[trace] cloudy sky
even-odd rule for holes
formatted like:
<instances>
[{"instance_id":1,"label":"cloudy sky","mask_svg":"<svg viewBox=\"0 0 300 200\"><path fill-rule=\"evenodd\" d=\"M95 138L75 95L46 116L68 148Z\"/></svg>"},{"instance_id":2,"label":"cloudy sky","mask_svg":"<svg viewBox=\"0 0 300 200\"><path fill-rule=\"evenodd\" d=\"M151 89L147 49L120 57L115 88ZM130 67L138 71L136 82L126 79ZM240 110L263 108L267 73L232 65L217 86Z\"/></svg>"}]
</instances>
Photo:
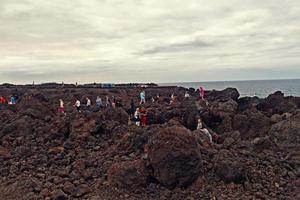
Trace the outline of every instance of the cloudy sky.
<instances>
[{"instance_id":1,"label":"cloudy sky","mask_svg":"<svg viewBox=\"0 0 300 200\"><path fill-rule=\"evenodd\" d=\"M76 82L168 82L191 81L230 80L292 78L300 78L300 0L185 0L53 0L49 1L33 0L0 0L0 82L26 83L55 81Z\"/></svg>"}]
</instances>

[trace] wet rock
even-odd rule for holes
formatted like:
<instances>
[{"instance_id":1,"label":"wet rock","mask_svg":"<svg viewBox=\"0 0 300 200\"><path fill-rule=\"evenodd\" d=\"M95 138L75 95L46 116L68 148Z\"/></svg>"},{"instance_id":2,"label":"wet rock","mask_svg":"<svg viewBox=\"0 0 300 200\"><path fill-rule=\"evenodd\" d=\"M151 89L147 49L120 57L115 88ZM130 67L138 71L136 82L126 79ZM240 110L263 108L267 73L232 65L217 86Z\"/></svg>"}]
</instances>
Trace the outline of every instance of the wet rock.
<instances>
[{"instance_id":1,"label":"wet rock","mask_svg":"<svg viewBox=\"0 0 300 200\"><path fill-rule=\"evenodd\" d=\"M169 188L180 187L184 187L190 185L198 176L200 171L201 161L201 157L200 153L199 146L195 138L189 130L181 127L171 127L162 129L155 134L149 143L149 164L153 169L154 177L163 185Z\"/></svg>"}]
</instances>

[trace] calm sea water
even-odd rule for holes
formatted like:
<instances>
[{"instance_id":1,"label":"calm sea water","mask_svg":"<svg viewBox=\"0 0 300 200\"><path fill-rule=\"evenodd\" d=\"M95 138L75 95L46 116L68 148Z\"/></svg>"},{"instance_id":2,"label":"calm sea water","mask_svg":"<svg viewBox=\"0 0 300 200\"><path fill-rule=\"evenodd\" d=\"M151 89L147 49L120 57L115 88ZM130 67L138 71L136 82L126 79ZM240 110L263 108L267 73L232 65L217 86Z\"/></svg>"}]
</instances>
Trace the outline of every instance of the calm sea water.
<instances>
[{"instance_id":1,"label":"calm sea water","mask_svg":"<svg viewBox=\"0 0 300 200\"><path fill-rule=\"evenodd\" d=\"M252 96L265 97L272 93L277 91L281 91L287 96L300 96L300 79L292 79L288 80L266 80L244 81L227 81L205 82L193 82L171 83L162 83L158 85L165 86L180 86L188 88L192 87L197 88L201 86L208 90L216 89L217 90L222 90L228 87L232 87L237 88L241 96Z\"/></svg>"}]
</instances>

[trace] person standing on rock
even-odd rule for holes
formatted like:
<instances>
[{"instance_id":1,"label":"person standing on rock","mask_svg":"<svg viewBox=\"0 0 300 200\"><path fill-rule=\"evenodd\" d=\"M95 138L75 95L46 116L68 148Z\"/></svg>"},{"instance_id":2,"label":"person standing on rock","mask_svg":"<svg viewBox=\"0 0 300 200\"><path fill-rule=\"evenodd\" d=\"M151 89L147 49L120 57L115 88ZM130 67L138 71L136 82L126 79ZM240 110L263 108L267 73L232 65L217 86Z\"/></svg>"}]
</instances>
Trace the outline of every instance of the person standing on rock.
<instances>
[{"instance_id":1,"label":"person standing on rock","mask_svg":"<svg viewBox=\"0 0 300 200\"><path fill-rule=\"evenodd\" d=\"M143 107L141 107L140 112L140 116L141 126L146 126L147 124L147 113L145 108Z\"/></svg>"},{"instance_id":2,"label":"person standing on rock","mask_svg":"<svg viewBox=\"0 0 300 200\"><path fill-rule=\"evenodd\" d=\"M203 87L199 87L198 91L199 89L199 95L202 100L204 100L205 91Z\"/></svg>"},{"instance_id":3,"label":"person standing on rock","mask_svg":"<svg viewBox=\"0 0 300 200\"><path fill-rule=\"evenodd\" d=\"M99 110L103 107L102 100L98 95L96 101L96 106L97 110Z\"/></svg>"},{"instance_id":4,"label":"person standing on rock","mask_svg":"<svg viewBox=\"0 0 300 200\"><path fill-rule=\"evenodd\" d=\"M87 97L86 99L87 103L86 104L87 110L90 110L91 108L91 100Z\"/></svg>"},{"instance_id":5,"label":"person standing on rock","mask_svg":"<svg viewBox=\"0 0 300 200\"><path fill-rule=\"evenodd\" d=\"M65 114L63 113L65 113L64 104L63 100L61 99L59 99L59 110L58 108L59 113Z\"/></svg>"},{"instance_id":6,"label":"person standing on rock","mask_svg":"<svg viewBox=\"0 0 300 200\"><path fill-rule=\"evenodd\" d=\"M201 118L200 120L199 118L198 121L197 130L201 130L200 131L207 136L211 144L213 142L212 139L212 137L208 130L209 129L204 128L202 122Z\"/></svg>"},{"instance_id":7,"label":"person standing on rock","mask_svg":"<svg viewBox=\"0 0 300 200\"><path fill-rule=\"evenodd\" d=\"M10 97L10 102L8 103L12 105L16 104L16 100L14 96L13 95Z\"/></svg>"},{"instance_id":8,"label":"person standing on rock","mask_svg":"<svg viewBox=\"0 0 300 200\"><path fill-rule=\"evenodd\" d=\"M145 96L145 91L142 91L140 94L140 105L144 103L146 103Z\"/></svg>"},{"instance_id":9,"label":"person standing on rock","mask_svg":"<svg viewBox=\"0 0 300 200\"><path fill-rule=\"evenodd\" d=\"M168 104L172 105L175 101L176 98L174 94L172 94L170 98L170 103Z\"/></svg>"},{"instance_id":10,"label":"person standing on rock","mask_svg":"<svg viewBox=\"0 0 300 200\"><path fill-rule=\"evenodd\" d=\"M7 103L7 102L4 96L1 96L0 99L0 104L2 104L2 105Z\"/></svg>"},{"instance_id":11,"label":"person standing on rock","mask_svg":"<svg viewBox=\"0 0 300 200\"><path fill-rule=\"evenodd\" d=\"M106 96L106 102L105 107L108 107L110 105L110 101L108 96Z\"/></svg>"},{"instance_id":12,"label":"person standing on rock","mask_svg":"<svg viewBox=\"0 0 300 200\"><path fill-rule=\"evenodd\" d=\"M190 98L190 96L188 92L189 91L186 91L184 97L184 98L188 99L186 98Z\"/></svg>"},{"instance_id":13,"label":"person standing on rock","mask_svg":"<svg viewBox=\"0 0 300 200\"><path fill-rule=\"evenodd\" d=\"M136 126L140 126L140 115L139 108L136 108L136 110L134 114L134 121Z\"/></svg>"},{"instance_id":14,"label":"person standing on rock","mask_svg":"<svg viewBox=\"0 0 300 200\"><path fill-rule=\"evenodd\" d=\"M75 103L75 107L76 107L78 113L81 113L81 102L77 99Z\"/></svg>"}]
</instances>

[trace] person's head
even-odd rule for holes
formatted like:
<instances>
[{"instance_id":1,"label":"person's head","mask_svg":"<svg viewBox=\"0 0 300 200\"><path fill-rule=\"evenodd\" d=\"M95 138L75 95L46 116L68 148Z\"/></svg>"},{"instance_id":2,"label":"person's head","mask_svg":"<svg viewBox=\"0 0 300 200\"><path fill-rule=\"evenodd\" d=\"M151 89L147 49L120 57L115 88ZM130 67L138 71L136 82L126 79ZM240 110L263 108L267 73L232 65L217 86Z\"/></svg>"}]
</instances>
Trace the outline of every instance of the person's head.
<instances>
[{"instance_id":1,"label":"person's head","mask_svg":"<svg viewBox=\"0 0 300 200\"><path fill-rule=\"evenodd\" d=\"M202 121L200 117L198 120L198 123L202 123Z\"/></svg>"}]
</instances>

